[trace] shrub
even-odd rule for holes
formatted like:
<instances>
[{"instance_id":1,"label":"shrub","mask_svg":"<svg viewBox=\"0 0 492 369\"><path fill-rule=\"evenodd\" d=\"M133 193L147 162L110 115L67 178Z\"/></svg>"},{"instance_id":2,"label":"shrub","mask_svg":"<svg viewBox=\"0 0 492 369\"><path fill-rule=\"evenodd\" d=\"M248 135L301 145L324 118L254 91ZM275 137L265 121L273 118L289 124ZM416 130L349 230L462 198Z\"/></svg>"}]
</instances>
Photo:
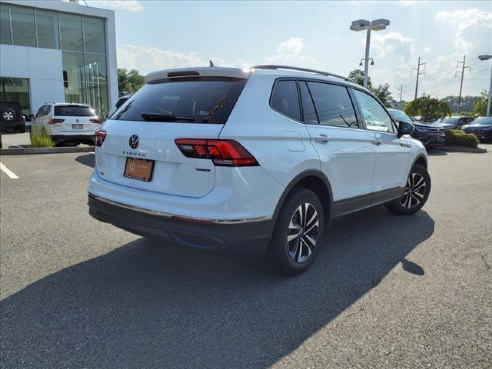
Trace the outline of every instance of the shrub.
<instances>
[{"instance_id":1,"label":"shrub","mask_svg":"<svg viewBox=\"0 0 492 369\"><path fill-rule=\"evenodd\" d=\"M460 130L446 130L445 132L446 138L445 136L445 141L447 145L457 145L469 147L473 147L474 148L478 146L479 140L477 136L473 134L468 134Z\"/></svg>"},{"instance_id":2,"label":"shrub","mask_svg":"<svg viewBox=\"0 0 492 369\"><path fill-rule=\"evenodd\" d=\"M50 137L46 135L36 136L31 135L30 140L31 138L31 147L37 148L44 147L54 147L54 143Z\"/></svg>"}]
</instances>

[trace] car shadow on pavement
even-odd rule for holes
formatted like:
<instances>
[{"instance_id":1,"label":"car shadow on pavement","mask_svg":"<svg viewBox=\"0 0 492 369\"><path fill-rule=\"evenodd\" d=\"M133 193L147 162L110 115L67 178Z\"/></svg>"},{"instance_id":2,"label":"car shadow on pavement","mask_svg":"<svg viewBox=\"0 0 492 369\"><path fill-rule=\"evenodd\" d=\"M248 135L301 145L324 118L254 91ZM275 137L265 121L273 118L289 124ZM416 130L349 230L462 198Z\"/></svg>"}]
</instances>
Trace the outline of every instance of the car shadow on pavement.
<instances>
[{"instance_id":1,"label":"car shadow on pavement","mask_svg":"<svg viewBox=\"0 0 492 369\"><path fill-rule=\"evenodd\" d=\"M2 361L5 367L54 368L267 368L295 350L306 340L375 287L394 267L408 269L417 276L425 274L423 268L407 260L407 255L434 233L434 222L424 210L413 216L394 216L381 207L345 218L329 229L318 259L308 272L296 278L284 278L271 274L262 259L198 252L141 239L122 246L112 252L56 272L7 297L2 303L1 321L3 346Z\"/></svg>"},{"instance_id":2,"label":"car shadow on pavement","mask_svg":"<svg viewBox=\"0 0 492 369\"><path fill-rule=\"evenodd\" d=\"M75 160L79 163L86 165L93 168L95 167L95 154L93 153L87 153L89 154L81 155L77 156Z\"/></svg>"}]
</instances>

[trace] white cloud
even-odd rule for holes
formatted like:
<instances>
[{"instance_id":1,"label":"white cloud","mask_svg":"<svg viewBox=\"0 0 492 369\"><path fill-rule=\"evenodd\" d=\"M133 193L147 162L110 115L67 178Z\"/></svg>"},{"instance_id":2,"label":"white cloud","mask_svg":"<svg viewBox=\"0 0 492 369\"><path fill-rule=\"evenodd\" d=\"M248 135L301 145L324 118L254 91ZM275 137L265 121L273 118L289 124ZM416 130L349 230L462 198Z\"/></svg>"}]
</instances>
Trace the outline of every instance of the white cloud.
<instances>
[{"instance_id":1,"label":"white cloud","mask_svg":"<svg viewBox=\"0 0 492 369\"><path fill-rule=\"evenodd\" d=\"M292 37L288 40L284 42L283 42L279 45L277 50L279 53L288 54L299 54L302 50L304 46L303 41L303 39L298 37Z\"/></svg>"},{"instance_id":2,"label":"white cloud","mask_svg":"<svg viewBox=\"0 0 492 369\"><path fill-rule=\"evenodd\" d=\"M435 20L443 23L448 27L452 26L456 27L455 38L454 44L458 51L466 54L476 47L480 45L488 49L492 44L492 38L490 37L492 28L492 12L483 11L475 8L472 9L468 9L451 11L441 11L436 14Z\"/></svg>"},{"instance_id":3,"label":"white cloud","mask_svg":"<svg viewBox=\"0 0 492 369\"><path fill-rule=\"evenodd\" d=\"M394 56L397 55L400 61L405 61L413 57L415 53L415 41L411 38L403 35L399 32L386 32L376 32L372 34L371 46L371 50L373 50L375 57L380 58L390 55ZM365 38L363 42L365 46Z\"/></svg>"},{"instance_id":4,"label":"white cloud","mask_svg":"<svg viewBox=\"0 0 492 369\"><path fill-rule=\"evenodd\" d=\"M277 64L300 65L306 67L317 67L319 63L313 56L302 53L305 46L303 39L298 37L291 37L286 41L282 42L277 48L277 54L271 56L267 58L265 62L268 64Z\"/></svg>"},{"instance_id":5,"label":"white cloud","mask_svg":"<svg viewBox=\"0 0 492 369\"><path fill-rule=\"evenodd\" d=\"M117 52L118 68L135 69L144 75L150 72L162 69L173 68L190 67L209 66L209 58L204 58L194 52L180 52L172 50L164 50L154 47L147 47L130 44L124 44L117 47ZM227 60L220 57L212 57L211 59L216 66L229 67L235 67L244 68L253 64L242 60Z\"/></svg>"},{"instance_id":6,"label":"white cloud","mask_svg":"<svg viewBox=\"0 0 492 369\"><path fill-rule=\"evenodd\" d=\"M91 1L95 6L103 8L108 8L119 9L136 12L143 10L143 5L137 0L97 0Z\"/></svg>"}]
</instances>

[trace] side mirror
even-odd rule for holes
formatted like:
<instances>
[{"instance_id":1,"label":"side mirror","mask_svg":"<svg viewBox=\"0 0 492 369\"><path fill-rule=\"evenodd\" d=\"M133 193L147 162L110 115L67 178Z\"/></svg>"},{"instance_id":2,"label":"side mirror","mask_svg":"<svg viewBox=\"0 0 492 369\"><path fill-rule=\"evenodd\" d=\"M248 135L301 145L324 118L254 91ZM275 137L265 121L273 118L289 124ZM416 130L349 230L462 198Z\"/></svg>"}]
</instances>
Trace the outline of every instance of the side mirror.
<instances>
[{"instance_id":1,"label":"side mirror","mask_svg":"<svg viewBox=\"0 0 492 369\"><path fill-rule=\"evenodd\" d=\"M398 138L402 137L402 136L407 134L410 135L414 132L414 128L415 129L413 124L405 121L399 121L398 128Z\"/></svg>"}]
</instances>

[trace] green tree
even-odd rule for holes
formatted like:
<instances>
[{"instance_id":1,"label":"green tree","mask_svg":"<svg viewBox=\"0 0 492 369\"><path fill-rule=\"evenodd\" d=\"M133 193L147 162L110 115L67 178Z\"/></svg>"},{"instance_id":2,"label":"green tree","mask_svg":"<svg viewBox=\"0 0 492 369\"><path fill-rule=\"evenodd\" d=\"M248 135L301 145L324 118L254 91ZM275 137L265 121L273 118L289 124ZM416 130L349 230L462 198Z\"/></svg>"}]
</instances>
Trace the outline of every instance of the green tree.
<instances>
[{"instance_id":1,"label":"green tree","mask_svg":"<svg viewBox=\"0 0 492 369\"><path fill-rule=\"evenodd\" d=\"M356 83L362 86L363 86L364 76L364 71L363 71L359 69L355 69L357 70L353 70L349 73L348 78L353 80ZM372 83L370 77L368 77L368 89L372 90Z\"/></svg>"},{"instance_id":2,"label":"green tree","mask_svg":"<svg viewBox=\"0 0 492 369\"><path fill-rule=\"evenodd\" d=\"M380 85L376 88L370 88L370 89L379 99L386 107L391 107L392 105L392 96L390 91L389 90L390 87L388 83L383 84L385 85Z\"/></svg>"},{"instance_id":3,"label":"green tree","mask_svg":"<svg viewBox=\"0 0 492 369\"><path fill-rule=\"evenodd\" d=\"M487 107L487 103L488 95L486 91L483 91L478 101L474 104L473 109L473 113L474 115L485 116L487 112L486 113Z\"/></svg>"},{"instance_id":4,"label":"green tree","mask_svg":"<svg viewBox=\"0 0 492 369\"><path fill-rule=\"evenodd\" d=\"M117 72L118 76L118 87L120 95L131 94L135 93L138 89L144 85L145 81L144 76L140 75L138 71L134 69L127 71L127 69L122 68L118 68Z\"/></svg>"},{"instance_id":5,"label":"green tree","mask_svg":"<svg viewBox=\"0 0 492 369\"><path fill-rule=\"evenodd\" d=\"M435 119L442 118L451 114L451 111L447 103L444 101L432 98L428 96L423 96L405 104L404 109L405 113L412 116L422 116L421 121L434 121Z\"/></svg>"}]
</instances>

